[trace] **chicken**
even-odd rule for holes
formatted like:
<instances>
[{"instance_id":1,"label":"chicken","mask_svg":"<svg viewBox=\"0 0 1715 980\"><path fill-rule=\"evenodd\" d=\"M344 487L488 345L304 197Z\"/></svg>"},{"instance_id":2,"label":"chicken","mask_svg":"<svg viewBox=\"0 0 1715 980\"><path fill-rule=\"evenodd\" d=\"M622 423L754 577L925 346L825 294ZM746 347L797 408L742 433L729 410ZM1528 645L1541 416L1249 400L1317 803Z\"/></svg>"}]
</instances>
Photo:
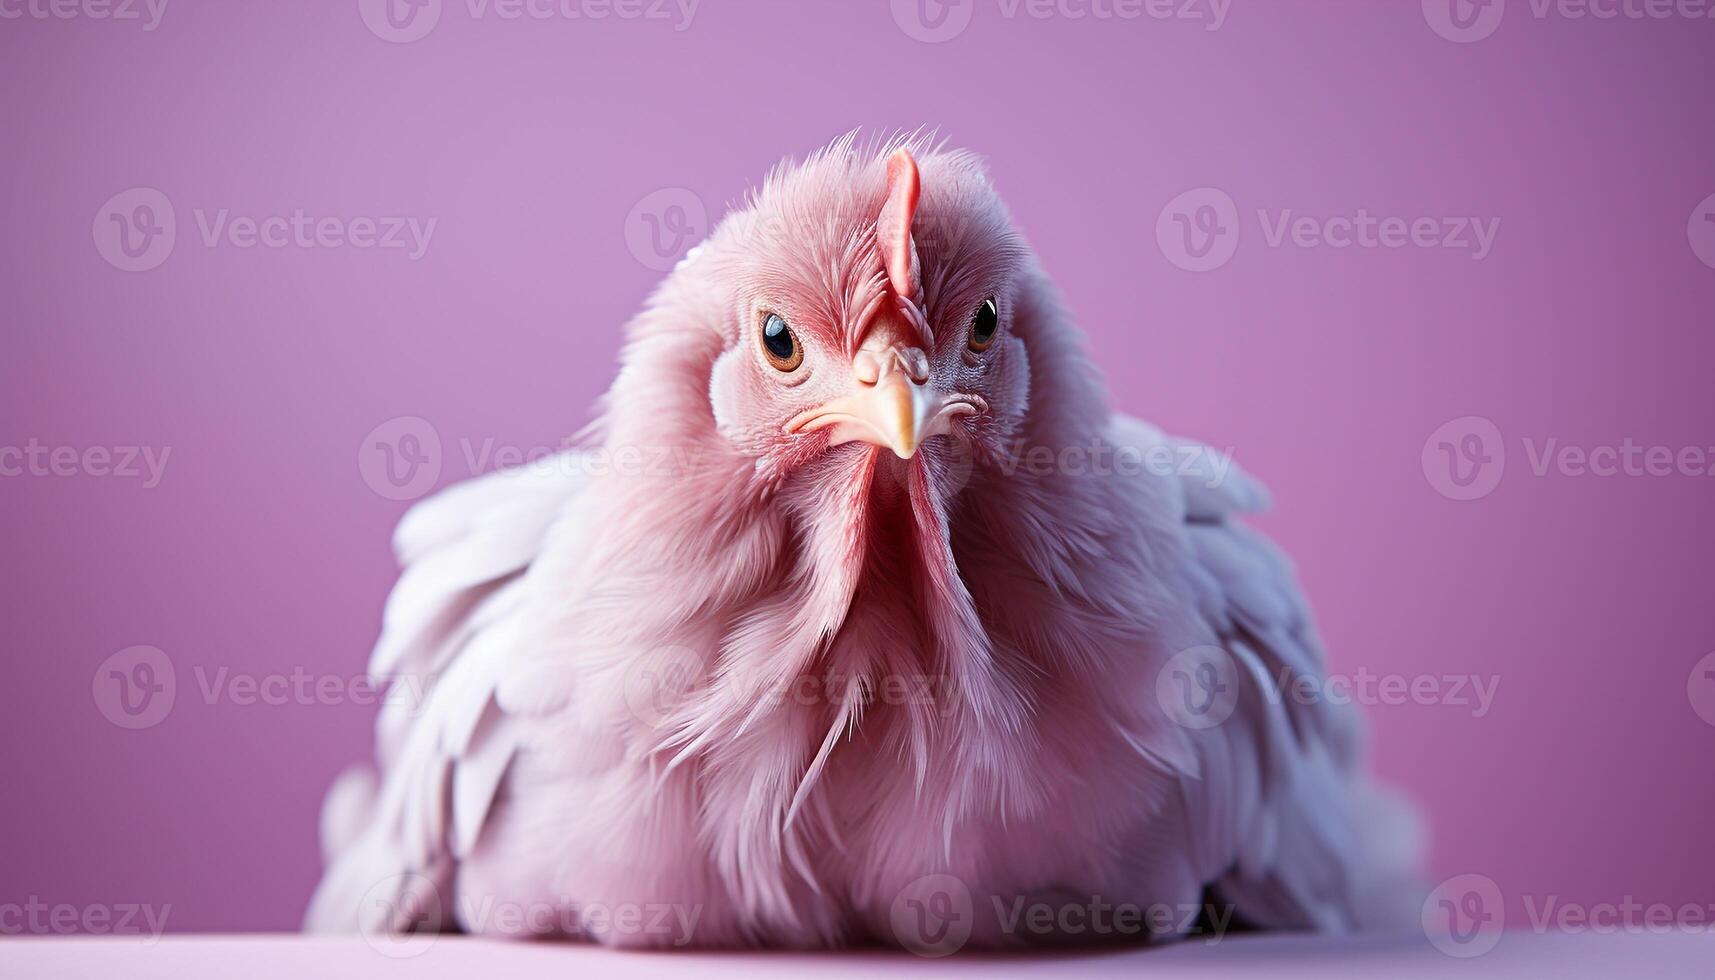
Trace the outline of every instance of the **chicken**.
<instances>
[{"instance_id":1,"label":"chicken","mask_svg":"<svg viewBox=\"0 0 1715 980\"><path fill-rule=\"evenodd\" d=\"M1280 692L1300 680L1314 690L1326 668L1303 601L1281 556L1238 518L1265 505L1264 490L1212 451L1111 411L1069 315L973 156L910 138L863 146L850 135L798 164L783 164L667 278L628 329L621 367L583 449L452 487L406 514L394 541L405 571L390 599L370 672L415 695L389 698L377 725L378 775L354 769L330 791L322 825L329 866L307 914L310 929L570 936L630 947L895 945L988 948L1085 941L1065 916L1019 917L1019 909L1089 904L1214 913L1156 916L1129 934L1155 940L1228 921L1256 928L1348 929L1417 920L1415 823L1408 808L1363 775L1361 730L1350 707Z\"/></svg>"}]
</instances>

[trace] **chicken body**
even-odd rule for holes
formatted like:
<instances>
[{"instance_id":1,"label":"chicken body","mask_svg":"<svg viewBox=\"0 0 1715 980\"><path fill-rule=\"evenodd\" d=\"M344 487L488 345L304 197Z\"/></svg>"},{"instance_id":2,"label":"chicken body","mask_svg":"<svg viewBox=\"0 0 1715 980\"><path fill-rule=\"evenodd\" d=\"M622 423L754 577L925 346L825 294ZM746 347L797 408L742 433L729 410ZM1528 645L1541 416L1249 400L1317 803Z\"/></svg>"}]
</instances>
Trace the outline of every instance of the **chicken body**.
<instances>
[{"instance_id":1,"label":"chicken body","mask_svg":"<svg viewBox=\"0 0 1715 980\"><path fill-rule=\"evenodd\" d=\"M846 140L777 173L670 276L630 328L622 365L588 448L455 487L413 509L395 539L404 566L370 670L424 696L390 701L378 723L378 776L355 770L330 792L322 833L331 864L310 908L309 927L372 933L439 927L502 935L583 937L621 946L834 946L875 942L926 951L1165 937L1227 924L1340 930L1416 918L1411 815L1362 775L1361 734L1350 708L1289 693L1318 686L1326 670L1303 600L1283 559L1238 518L1265 505L1265 493L1220 454L1112 412L1062 305L972 156L909 143L862 149Z\"/></svg>"}]
</instances>

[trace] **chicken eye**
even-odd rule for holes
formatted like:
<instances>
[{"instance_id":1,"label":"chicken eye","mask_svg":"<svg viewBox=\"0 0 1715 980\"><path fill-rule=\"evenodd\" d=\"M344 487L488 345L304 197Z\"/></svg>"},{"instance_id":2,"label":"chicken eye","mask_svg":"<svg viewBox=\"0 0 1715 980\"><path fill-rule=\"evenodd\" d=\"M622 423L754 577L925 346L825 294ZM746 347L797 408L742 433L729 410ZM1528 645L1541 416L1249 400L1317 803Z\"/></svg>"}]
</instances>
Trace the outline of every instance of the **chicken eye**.
<instances>
[{"instance_id":1,"label":"chicken eye","mask_svg":"<svg viewBox=\"0 0 1715 980\"><path fill-rule=\"evenodd\" d=\"M779 315L770 313L764 317L761 328L761 341L764 352L770 364L782 372L794 371L803 361L803 351L789 325Z\"/></svg>"},{"instance_id":2,"label":"chicken eye","mask_svg":"<svg viewBox=\"0 0 1715 980\"><path fill-rule=\"evenodd\" d=\"M970 323L968 335L968 345L971 350L980 352L988 348L992 343L998 327L998 308L995 300L991 297L983 301L974 312Z\"/></svg>"}]
</instances>

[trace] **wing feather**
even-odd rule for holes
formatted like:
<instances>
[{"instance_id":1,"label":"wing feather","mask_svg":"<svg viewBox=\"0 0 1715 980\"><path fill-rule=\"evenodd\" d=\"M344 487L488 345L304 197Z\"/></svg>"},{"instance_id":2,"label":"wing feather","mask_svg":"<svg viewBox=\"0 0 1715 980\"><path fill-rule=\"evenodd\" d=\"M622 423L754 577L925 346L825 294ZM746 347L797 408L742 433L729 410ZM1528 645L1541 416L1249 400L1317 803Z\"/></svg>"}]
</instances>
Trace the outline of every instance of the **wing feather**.
<instances>
[{"instance_id":1,"label":"wing feather","mask_svg":"<svg viewBox=\"0 0 1715 980\"><path fill-rule=\"evenodd\" d=\"M1247 922L1264 927L1337 929L1406 921L1416 914L1419 835L1409 809L1373 785L1362 771L1360 719L1351 707L1322 696L1328 666L1290 563L1271 542L1239 520L1268 507L1268 492L1213 449L1166 436L1143 422L1117 417L1112 438L1120 445L1169 447L1179 464L1174 473L1195 608L1231 659L1238 696L1231 715L1215 727L1188 732L1197 765L1181 770L1182 831L1190 841L1198 870Z\"/></svg>"},{"instance_id":2,"label":"wing feather","mask_svg":"<svg viewBox=\"0 0 1715 980\"><path fill-rule=\"evenodd\" d=\"M574 452L519 469L498 472L455 486L413 508L399 524L394 546L405 569L387 605L382 634L370 662L371 675L389 685L378 720L379 781L359 771L341 779L328 800L322 835L332 853L328 870L311 903L305 926L316 931L409 930L423 908L443 910L454 868L476 845L524 738L518 718L504 710L496 695L501 679L520 654L519 619L531 585L527 573L549 532L581 490L583 468Z\"/></svg>"}]
</instances>

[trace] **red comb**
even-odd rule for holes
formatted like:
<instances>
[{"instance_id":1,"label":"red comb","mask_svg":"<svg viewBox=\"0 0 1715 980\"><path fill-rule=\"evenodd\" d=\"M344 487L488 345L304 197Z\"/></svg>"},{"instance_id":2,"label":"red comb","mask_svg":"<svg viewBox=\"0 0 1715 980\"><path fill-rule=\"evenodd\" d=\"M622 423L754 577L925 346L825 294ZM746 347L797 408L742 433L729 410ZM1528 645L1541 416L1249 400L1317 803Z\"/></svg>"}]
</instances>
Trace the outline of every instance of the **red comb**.
<instances>
[{"instance_id":1,"label":"red comb","mask_svg":"<svg viewBox=\"0 0 1715 980\"><path fill-rule=\"evenodd\" d=\"M911 301L915 298L919 279L917 259L911 236L911 226L920 196L920 180L916 162L908 150L900 147L887 160L887 196L877 220L877 246L893 289L900 298Z\"/></svg>"}]
</instances>

